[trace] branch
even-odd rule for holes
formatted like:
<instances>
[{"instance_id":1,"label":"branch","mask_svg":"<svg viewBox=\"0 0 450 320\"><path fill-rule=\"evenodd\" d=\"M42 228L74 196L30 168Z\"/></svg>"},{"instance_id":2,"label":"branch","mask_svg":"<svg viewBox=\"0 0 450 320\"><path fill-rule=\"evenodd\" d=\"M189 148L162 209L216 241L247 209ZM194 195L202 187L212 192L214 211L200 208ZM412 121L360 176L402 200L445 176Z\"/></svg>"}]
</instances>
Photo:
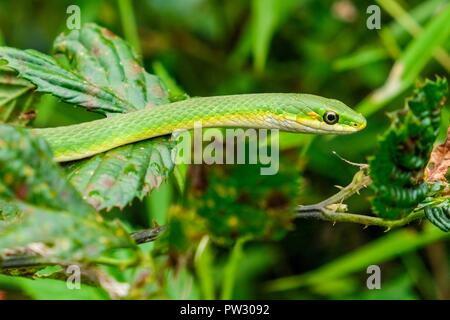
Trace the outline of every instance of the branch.
<instances>
[{"instance_id":1,"label":"branch","mask_svg":"<svg viewBox=\"0 0 450 320\"><path fill-rule=\"evenodd\" d=\"M3 259L0 258L0 269L15 268L30 268L35 266L56 265L61 265L63 264L53 261L47 257L43 257L38 255L24 254L26 255L17 255L13 256ZM154 241L166 230L166 226L155 226L157 227L142 230L131 233L130 236L132 237L136 244L141 244L149 242ZM92 261L100 264L118 266L131 265L135 263L134 259L130 261L124 261L113 259L106 257L101 257L94 261Z\"/></svg>"},{"instance_id":2,"label":"branch","mask_svg":"<svg viewBox=\"0 0 450 320\"><path fill-rule=\"evenodd\" d=\"M334 222L348 222L361 224L366 226L373 225L387 228L386 232L392 228L403 226L415 220L423 218L425 215L424 210L419 210L415 211L401 219L393 220L387 220L377 217L366 215L342 212L346 210L346 205L343 204L344 200L359 192L360 190L369 186L372 182L370 177L367 173L367 166L360 166L361 170L356 173L353 178L351 183L332 196L316 204L310 205L301 205L297 207L295 217L299 218L323 220Z\"/></svg>"},{"instance_id":3,"label":"branch","mask_svg":"<svg viewBox=\"0 0 450 320\"><path fill-rule=\"evenodd\" d=\"M337 222L348 222L361 224L367 226L378 226L387 228L386 232L393 228L394 228L406 225L413 221L423 218L425 215L423 210L414 211L410 214L401 219L391 220L387 220L377 217L370 216L366 215L349 213L343 212L337 212L323 208L320 210L297 213L297 217L308 219L313 219L329 221L336 223Z\"/></svg>"},{"instance_id":4,"label":"branch","mask_svg":"<svg viewBox=\"0 0 450 320\"><path fill-rule=\"evenodd\" d=\"M149 242L154 241L166 230L166 226L162 225L163 226L155 226L154 228L141 230L131 233L131 237L132 237L136 244L141 244Z\"/></svg>"}]
</instances>

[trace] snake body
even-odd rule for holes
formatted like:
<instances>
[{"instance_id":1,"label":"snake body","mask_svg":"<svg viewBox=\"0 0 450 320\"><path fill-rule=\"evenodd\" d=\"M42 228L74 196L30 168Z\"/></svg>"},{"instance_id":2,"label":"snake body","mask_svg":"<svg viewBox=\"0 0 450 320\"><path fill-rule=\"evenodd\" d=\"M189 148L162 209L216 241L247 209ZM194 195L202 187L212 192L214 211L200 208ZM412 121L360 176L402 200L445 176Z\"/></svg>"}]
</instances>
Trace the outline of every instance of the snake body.
<instances>
[{"instance_id":1,"label":"snake body","mask_svg":"<svg viewBox=\"0 0 450 320\"><path fill-rule=\"evenodd\" d=\"M364 128L366 124L364 117L339 101L307 94L285 93L264 93L192 98L177 102L152 107L133 112L111 116L104 119L67 126L31 130L34 134L44 137L50 145L53 151L55 160L60 162L81 159L127 144L155 137L169 134L181 129L192 129L195 123L200 123L202 127L243 127L277 129L284 131L323 134L345 134L355 132Z\"/></svg>"}]
</instances>

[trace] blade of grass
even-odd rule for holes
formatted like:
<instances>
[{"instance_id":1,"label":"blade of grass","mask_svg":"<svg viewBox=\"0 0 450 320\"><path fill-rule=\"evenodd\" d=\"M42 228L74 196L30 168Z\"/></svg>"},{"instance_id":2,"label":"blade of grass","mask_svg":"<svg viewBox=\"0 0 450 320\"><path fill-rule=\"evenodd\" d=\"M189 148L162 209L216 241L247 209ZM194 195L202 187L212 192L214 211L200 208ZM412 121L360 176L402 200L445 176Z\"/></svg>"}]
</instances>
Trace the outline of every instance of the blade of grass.
<instances>
[{"instance_id":1,"label":"blade of grass","mask_svg":"<svg viewBox=\"0 0 450 320\"><path fill-rule=\"evenodd\" d=\"M200 242L197 248L194 260L195 267L197 275L198 276L203 299L209 300L213 300L215 296L214 291L213 262L213 254L210 246L210 242L209 238L206 234Z\"/></svg>"},{"instance_id":2,"label":"blade of grass","mask_svg":"<svg viewBox=\"0 0 450 320\"><path fill-rule=\"evenodd\" d=\"M373 264L379 264L409 252L414 251L438 240L450 239L450 233L445 233L433 226L427 224L427 228L423 232L419 233L409 229L404 229L392 232L366 245L355 251L343 256L312 271L303 274L281 278L268 282L266 286L266 290L271 291L282 291L295 289L303 287L316 285L333 279L344 277L351 273L362 270Z\"/></svg>"},{"instance_id":3,"label":"blade of grass","mask_svg":"<svg viewBox=\"0 0 450 320\"><path fill-rule=\"evenodd\" d=\"M377 0L380 6L387 12L406 30L413 36L416 37L423 31L422 27L417 23L415 19L404 10L402 6L394 0ZM437 61L448 71L450 71L450 57L444 48L438 46L433 54Z\"/></svg>"},{"instance_id":4,"label":"blade of grass","mask_svg":"<svg viewBox=\"0 0 450 320\"><path fill-rule=\"evenodd\" d=\"M401 259L405 267L406 271L414 282L418 290L425 299L436 299L436 287L435 282L433 278L430 274L425 265L421 257L416 252L412 252L404 255Z\"/></svg>"},{"instance_id":5,"label":"blade of grass","mask_svg":"<svg viewBox=\"0 0 450 320\"><path fill-rule=\"evenodd\" d=\"M164 83L168 89L171 99L174 98L180 97L187 96L186 92L180 88L176 82L166 69L163 64L159 61L155 61L152 65L153 69L155 73Z\"/></svg>"},{"instance_id":6,"label":"blade of grass","mask_svg":"<svg viewBox=\"0 0 450 320\"><path fill-rule=\"evenodd\" d=\"M375 62L388 58L388 53L382 48L378 48L374 47L372 48L368 48L359 51L351 55L343 57L337 60L333 64L333 68L337 71L343 71L356 68Z\"/></svg>"},{"instance_id":7,"label":"blade of grass","mask_svg":"<svg viewBox=\"0 0 450 320\"><path fill-rule=\"evenodd\" d=\"M125 39L129 42L140 58L142 58L142 54L136 22L132 4L132 0L118 0L119 11L124 32Z\"/></svg>"},{"instance_id":8,"label":"blade of grass","mask_svg":"<svg viewBox=\"0 0 450 320\"><path fill-rule=\"evenodd\" d=\"M333 64L333 68L337 71L343 71L357 68L365 65L383 60L390 56L396 59L401 53L398 43L404 42L403 39L409 34L414 34L416 35L422 31L422 29L419 25L438 12L439 7L447 2L447 0L430 0L417 5L409 11L408 16L419 29L414 32L405 29L405 27L398 18L396 19L387 26L382 28L379 34L385 47L383 48L378 46L368 47L338 59ZM386 12L389 8L385 8Z\"/></svg>"},{"instance_id":9,"label":"blade of grass","mask_svg":"<svg viewBox=\"0 0 450 320\"><path fill-rule=\"evenodd\" d=\"M390 101L401 93L412 84L429 61L436 49L447 41L450 33L450 5L446 5L443 9L440 14L429 22L423 31L419 36L411 41L391 70L390 75L385 84L367 97L357 106L357 110L367 116L371 115L379 110Z\"/></svg>"},{"instance_id":10,"label":"blade of grass","mask_svg":"<svg viewBox=\"0 0 450 320\"><path fill-rule=\"evenodd\" d=\"M272 37L277 29L284 21L293 10L301 1L293 0L286 0L282 1L276 0L253 0L251 4L251 13L252 49L253 61L255 70L260 73L264 71L267 58Z\"/></svg>"},{"instance_id":11,"label":"blade of grass","mask_svg":"<svg viewBox=\"0 0 450 320\"><path fill-rule=\"evenodd\" d=\"M225 267L224 272L222 283L222 290L220 300L227 300L232 299L233 294L233 290L235 283L236 275L238 272L238 268L239 264L243 257L243 245L250 239L246 237L238 239L235 244L232 250L228 261Z\"/></svg>"},{"instance_id":12,"label":"blade of grass","mask_svg":"<svg viewBox=\"0 0 450 320\"><path fill-rule=\"evenodd\" d=\"M149 224L151 225L153 221L157 221L158 224L166 224L166 216L171 203L172 197L172 191L171 184L168 179L167 181L161 184L159 188L152 191L146 199L147 209L149 212L149 217L151 217Z\"/></svg>"}]
</instances>

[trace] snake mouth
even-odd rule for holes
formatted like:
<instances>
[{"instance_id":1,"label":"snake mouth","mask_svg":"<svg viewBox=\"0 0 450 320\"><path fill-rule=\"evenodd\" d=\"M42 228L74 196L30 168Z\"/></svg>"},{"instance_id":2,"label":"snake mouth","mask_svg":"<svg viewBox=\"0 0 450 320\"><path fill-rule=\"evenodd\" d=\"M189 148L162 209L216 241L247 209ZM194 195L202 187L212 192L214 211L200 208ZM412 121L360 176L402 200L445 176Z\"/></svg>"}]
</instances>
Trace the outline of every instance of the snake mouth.
<instances>
[{"instance_id":1,"label":"snake mouth","mask_svg":"<svg viewBox=\"0 0 450 320\"><path fill-rule=\"evenodd\" d=\"M363 119L363 121L361 121L357 127L357 131L363 130L365 127L366 129L367 123L366 119Z\"/></svg>"},{"instance_id":2,"label":"snake mouth","mask_svg":"<svg viewBox=\"0 0 450 320\"><path fill-rule=\"evenodd\" d=\"M278 128L285 131L294 132L308 133L323 134L330 134L341 135L350 134L362 130L366 126L365 122L361 122L360 124L356 125L339 124L339 123L330 125L320 121L301 118L299 117L276 117L270 116L266 118L266 121L272 125L271 127Z\"/></svg>"},{"instance_id":3,"label":"snake mouth","mask_svg":"<svg viewBox=\"0 0 450 320\"><path fill-rule=\"evenodd\" d=\"M334 134L339 135L350 134L362 130L366 126L365 122L357 125L343 124L338 123L334 124L329 124L315 120L303 119L297 119L296 124L304 130L308 132L311 132L325 134ZM305 130L305 127L309 128L309 130Z\"/></svg>"}]
</instances>

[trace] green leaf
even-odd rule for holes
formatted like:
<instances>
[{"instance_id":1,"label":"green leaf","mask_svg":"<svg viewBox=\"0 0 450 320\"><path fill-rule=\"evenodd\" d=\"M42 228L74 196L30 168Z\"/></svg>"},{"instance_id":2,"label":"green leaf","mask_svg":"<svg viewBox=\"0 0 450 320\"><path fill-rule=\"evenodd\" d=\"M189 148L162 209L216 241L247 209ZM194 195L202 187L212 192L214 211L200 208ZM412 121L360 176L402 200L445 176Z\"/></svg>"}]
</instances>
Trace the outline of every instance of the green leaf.
<instances>
[{"instance_id":1,"label":"green leaf","mask_svg":"<svg viewBox=\"0 0 450 320\"><path fill-rule=\"evenodd\" d=\"M105 88L98 87L75 73L67 70L61 67L54 58L34 50L22 50L6 47L0 47L0 60L7 60L8 66L19 72L19 76L24 78L36 85L36 91L51 94L66 102L83 106L90 110L105 113L111 113L120 112L123 110L134 110L133 106L124 101L120 100L116 95Z\"/></svg>"},{"instance_id":2,"label":"green leaf","mask_svg":"<svg viewBox=\"0 0 450 320\"><path fill-rule=\"evenodd\" d=\"M0 125L0 197L9 200L15 199L35 205L45 207L50 209L67 211L82 216L87 216L93 212L92 208L82 199L80 195L66 179L64 173L52 160L52 155L50 150L44 139L37 137L31 137L29 131L21 128L16 128L6 125Z\"/></svg>"},{"instance_id":3,"label":"green leaf","mask_svg":"<svg viewBox=\"0 0 450 320\"><path fill-rule=\"evenodd\" d=\"M84 161L74 163L67 168L69 180L84 194L85 198L96 210L109 209L116 207L122 208L128 204L136 197L142 199L148 192L154 188L158 188L163 181L167 178L174 165L171 158L172 143L163 139L157 139L158 140L145 141L123 146Z\"/></svg>"},{"instance_id":4,"label":"green leaf","mask_svg":"<svg viewBox=\"0 0 450 320\"><path fill-rule=\"evenodd\" d=\"M21 213L20 219L0 224L0 261L5 254L10 255L11 250L16 250L21 253L24 249L39 254L37 260L41 263L59 263L80 261L84 262L93 261L106 251L113 248L135 247L134 242L127 234L122 226L117 223L107 223L97 219L94 213L89 217L81 217L70 212L52 210L15 202Z\"/></svg>"},{"instance_id":5,"label":"green leaf","mask_svg":"<svg viewBox=\"0 0 450 320\"><path fill-rule=\"evenodd\" d=\"M116 95L120 101L126 101L132 108L124 107L116 112L127 112L169 102L167 90L158 77L148 73L139 65L137 56L126 42L109 31L94 24L86 24L79 30L75 30L66 35L59 36L54 43L54 50L60 60L64 59L72 70L98 87L107 88ZM90 204L98 210L104 209L108 210L114 207L122 208L128 204L136 197L141 199L154 188L158 188L172 170L174 166L170 156L173 146L165 137L160 139L143 141L132 145L127 145L76 163L68 167L68 175L70 180Z\"/></svg>"},{"instance_id":6,"label":"green leaf","mask_svg":"<svg viewBox=\"0 0 450 320\"><path fill-rule=\"evenodd\" d=\"M212 251L209 237L205 235L201 240L198 246L195 254L194 263L197 274L199 278L200 286L202 294L203 299L209 300L213 300L215 296L214 291L213 262L214 256Z\"/></svg>"},{"instance_id":7,"label":"green leaf","mask_svg":"<svg viewBox=\"0 0 450 320\"><path fill-rule=\"evenodd\" d=\"M297 0L286 0L282 1L274 0L252 0L252 50L255 69L260 72L264 70L272 37L276 30L299 3Z\"/></svg>"},{"instance_id":8,"label":"green leaf","mask_svg":"<svg viewBox=\"0 0 450 320\"><path fill-rule=\"evenodd\" d=\"M60 35L55 41L54 46L55 54L62 55L59 62L49 56L33 50L22 50L6 47L0 47L0 59L7 60L8 66L19 72L19 75L36 85L38 91L53 94L66 102L83 106L90 110L105 114L127 112L167 102L167 93L158 78L148 73L139 65L136 55L126 43L108 30L92 24L87 24L80 30L71 31L68 35ZM68 66L62 62L68 62L70 70L63 68ZM62 57L68 59L63 61Z\"/></svg>"},{"instance_id":9,"label":"green leaf","mask_svg":"<svg viewBox=\"0 0 450 320\"><path fill-rule=\"evenodd\" d=\"M34 85L24 79L19 79L14 71L4 67L0 67L0 123L11 123L21 125L26 125L29 121L33 119L35 115L34 108L38 96L33 93L35 88Z\"/></svg>"},{"instance_id":10,"label":"green leaf","mask_svg":"<svg viewBox=\"0 0 450 320\"><path fill-rule=\"evenodd\" d=\"M91 261L109 249L135 246L133 241L118 222L106 222L85 202L74 188L66 179L64 174L58 166L52 162L52 155L45 141L38 137L34 137L25 129L11 127L6 125L0 125L0 262L10 261L12 249L14 254L33 253L32 262L36 260L40 263L58 263L72 261Z\"/></svg>"},{"instance_id":11,"label":"green leaf","mask_svg":"<svg viewBox=\"0 0 450 320\"><path fill-rule=\"evenodd\" d=\"M440 8L440 14L435 17L432 17L423 30L410 42L392 68L389 77L383 86L376 90L359 104L356 109L366 116L370 115L381 109L384 105L400 94L412 84L426 65L432 58L436 48L445 44L450 34L450 5L448 4Z\"/></svg>"},{"instance_id":12,"label":"green leaf","mask_svg":"<svg viewBox=\"0 0 450 320\"><path fill-rule=\"evenodd\" d=\"M409 229L404 229L392 232L378 239L371 242L355 251L351 252L307 273L277 279L268 283L266 288L270 291L279 291L290 290L302 287L317 285L345 277L352 273L366 269L369 265L380 264L406 253L411 252L442 239L450 239L450 233L445 233L441 231L433 226L429 225L424 231L419 233Z\"/></svg>"},{"instance_id":13,"label":"green leaf","mask_svg":"<svg viewBox=\"0 0 450 320\"><path fill-rule=\"evenodd\" d=\"M435 81L427 81L416 89L413 96L407 102L407 108L392 115L393 121L391 126L380 139L380 147L370 161L370 174L373 182L371 186L375 193L375 197L372 202L373 211L383 218L395 219L408 214L422 202L431 190L429 185L423 181L423 173L430 156L433 145L439 133L441 116L440 112L444 105L448 92L448 84L446 80L439 78Z\"/></svg>"},{"instance_id":14,"label":"green leaf","mask_svg":"<svg viewBox=\"0 0 450 320\"><path fill-rule=\"evenodd\" d=\"M437 196L427 198L423 203L421 203L419 207L422 207L425 213L426 218L436 226L445 232L450 232L450 197L445 195L442 197Z\"/></svg>"},{"instance_id":15,"label":"green leaf","mask_svg":"<svg viewBox=\"0 0 450 320\"><path fill-rule=\"evenodd\" d=\"M225 264L222 281L222 285L221 300L229 300L233 298L233 290L236 284L236 275L239 274L239 265L242 261L244 257L243 246L251 238L244 237L237 240L231 252L226 265Z\"/></svg>"},{"instance_id":16,"label":"green leaf","mask_svg":"<svg viewBox=\"0 0 450 320\"><path fill-rule=\"evenodd\" d=\"M26 295L38 300L77 300L75 299L84 300L93 300L106 299L108 298L102 289L86 285L82 282L80 290L68 290L66 282L50 279L29 279L21 277L15 277L0 275L0 287L5 288L12 288L16 291L23 291Z\"/></svg>"},{"instance_id":17,"label":"green leaf","mask_svg":"<svg viewBox=\"0 0 450 320\"><path fill-rule=\"evenodd\" d=\"M167 91L158 77L146 72L139 62L137 55L125 41L106 29L93 24L86 24L79 30L74 30L69 33L58 36L54 43L54 52L59 58L63 58L67 61L72 72L77 74L96 88L112 94L114 98L112 102L118 108L111 112L119 112L124 113L169 102ZM105 113L109 112L106 106ZM88 104L84 106L91 108Z\"/></svg>"}]
</instances>

